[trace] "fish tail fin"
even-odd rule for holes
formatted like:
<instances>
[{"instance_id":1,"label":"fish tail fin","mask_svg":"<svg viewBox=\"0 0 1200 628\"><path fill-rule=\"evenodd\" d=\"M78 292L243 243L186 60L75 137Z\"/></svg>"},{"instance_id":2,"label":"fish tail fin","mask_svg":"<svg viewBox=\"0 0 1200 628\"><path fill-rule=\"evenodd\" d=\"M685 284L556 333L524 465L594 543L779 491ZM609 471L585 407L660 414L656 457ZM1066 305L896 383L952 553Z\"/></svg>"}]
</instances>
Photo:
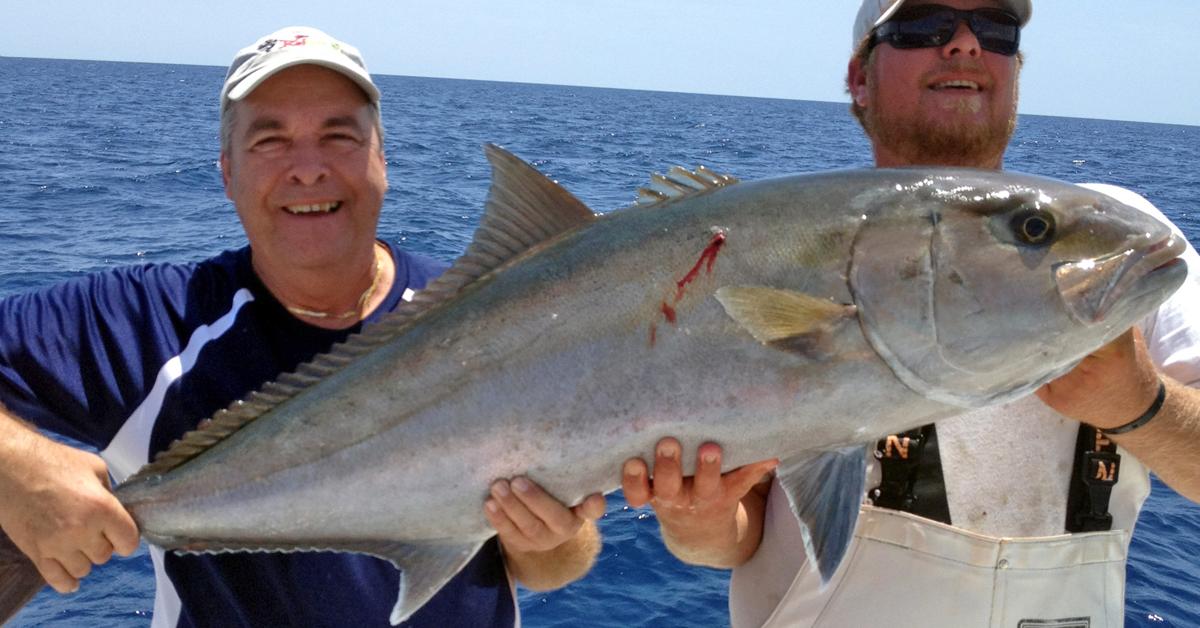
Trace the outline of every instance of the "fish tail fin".
<instances>
[{"instance_id":1,"label":"fish tail fin","mask_svg":"<svg viewBox=\"0 0 1200 628\"><path fill-rule=\"evenodd\" d=\"M4 533L0 531L0 625L4 625L47 584L32 562L12 542Z\"/></svg>"}]
</instances>

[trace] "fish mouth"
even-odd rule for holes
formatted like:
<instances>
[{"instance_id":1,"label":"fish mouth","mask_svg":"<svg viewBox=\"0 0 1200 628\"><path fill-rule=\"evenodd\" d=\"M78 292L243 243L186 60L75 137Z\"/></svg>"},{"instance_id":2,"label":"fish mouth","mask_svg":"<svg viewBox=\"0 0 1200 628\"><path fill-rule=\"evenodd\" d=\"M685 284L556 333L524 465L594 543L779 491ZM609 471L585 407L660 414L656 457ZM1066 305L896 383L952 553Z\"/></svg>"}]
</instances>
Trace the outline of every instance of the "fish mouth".
<instances>
[{"instance_id":1,"label":"fish mouth","mask_svg":"<svg viewBox=\"0 0 1200 628\"><path fill-rule=\"evenodd\" d=\"M1122 301L1169 293L1182 282L1188 269L1181 257L1187 246L1181 237L1171 234L1145 248L1129 248L1103 257L1062 263L1053 269L1056 286L1071 314L1076 320L1086 325L1093 325L1105 322L1117 303Z\"/></svg>"}]
</instances>

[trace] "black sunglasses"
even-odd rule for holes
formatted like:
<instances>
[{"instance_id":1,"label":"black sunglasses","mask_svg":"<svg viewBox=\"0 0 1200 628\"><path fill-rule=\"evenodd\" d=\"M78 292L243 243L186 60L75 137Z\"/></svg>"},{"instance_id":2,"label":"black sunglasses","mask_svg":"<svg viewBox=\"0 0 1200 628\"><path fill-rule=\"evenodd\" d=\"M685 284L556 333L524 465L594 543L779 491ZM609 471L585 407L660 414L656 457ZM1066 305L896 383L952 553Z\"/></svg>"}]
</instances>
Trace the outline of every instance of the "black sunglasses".
<instances>
[{"instance_id":1,"label":"black sunglasses","mask_svg":"<svg viewBox=\"0 0 1200 628\"><path fill-rule=\"evenodd\" d=\"M952 39L960 22L965 21L983 49L988 51L1007 56L1015 55L1019 49L1020 31L1020 21L1014 14L995 8L981 8L970 10L961 10L939 4L924 4L903 8L886 22L875 29L870 42L871 48L883 42L890 43L894 48L907 49L944 46Z\"/></svg>"}]
</instances>

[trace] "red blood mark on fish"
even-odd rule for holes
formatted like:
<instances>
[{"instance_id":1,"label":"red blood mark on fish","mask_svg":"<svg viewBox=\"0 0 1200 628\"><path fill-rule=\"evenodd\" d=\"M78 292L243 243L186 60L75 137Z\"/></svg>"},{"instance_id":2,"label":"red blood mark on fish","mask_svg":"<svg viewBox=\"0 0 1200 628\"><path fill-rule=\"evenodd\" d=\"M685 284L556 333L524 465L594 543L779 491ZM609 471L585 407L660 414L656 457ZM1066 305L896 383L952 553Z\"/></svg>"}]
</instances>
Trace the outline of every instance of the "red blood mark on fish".
<instances>
[{"instance_id":1,"label":"red blood mark on fish","mask_svg":"<svg viewBox=\"0 0 1200 628\"><path fill-rule=\"evenodd\" d=\"M661 302L660 310L666 322L675 325L677 320L677 313L675 307L685 296L687 286L695 280L703 269L706 274L711 274L718 254L726 239L724 231L718 229L693 266L677 284L677 289L673 300L670 304L665 300ZM656 324L652 324L650 329L649 343L652 348L655 344L657 335Z\"/></svg>"},{"instance_id":2,"label":"red blood mark on fish","mask_svg":"<svg viewBox=\"0 0 1200 628\"><path fill-rule=\"evenodd\" d=\"M666 321L674 325L676 321L676 313L675 309L664 301L661 306L661 310L663 314Z\"/></svg>"},{"instance_id":3,"label":"red blood mark on fish","mask_svg":"<svg viewBox=\"0 0 1200 628\"><path fill-rule=\"evenodd\" d=\"M698 276L702 265L707 275L711 273L719 251L725 242L726 238L724 231L717 231L712 238L693 267L682 279L677 282L677 290L674 302L678 303L684 296L686 286Z\"/></svg>"}]
</instances>

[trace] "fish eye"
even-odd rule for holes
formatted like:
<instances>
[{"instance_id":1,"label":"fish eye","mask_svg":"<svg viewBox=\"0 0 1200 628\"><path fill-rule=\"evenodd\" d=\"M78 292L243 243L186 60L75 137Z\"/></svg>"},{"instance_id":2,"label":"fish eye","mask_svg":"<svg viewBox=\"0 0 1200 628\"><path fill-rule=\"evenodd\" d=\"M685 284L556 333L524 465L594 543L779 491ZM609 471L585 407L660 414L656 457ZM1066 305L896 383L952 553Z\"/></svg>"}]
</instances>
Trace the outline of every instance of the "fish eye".
<instances>
[{"instance_id":1,"label":"fish eye","mask_svg":"<svg viewBox=\"0 0 1200 628\"><path fill-rule=\"evenodd\" d=\"M1035 209L1029 209L1018 212L1012 219L1010 225L1013 232L1019 241L1025 244L1034 245L1046 244L1053 240L1056 229L1056 225L1053 215L1047 211Z\"/></svg>"}]
</instances>

